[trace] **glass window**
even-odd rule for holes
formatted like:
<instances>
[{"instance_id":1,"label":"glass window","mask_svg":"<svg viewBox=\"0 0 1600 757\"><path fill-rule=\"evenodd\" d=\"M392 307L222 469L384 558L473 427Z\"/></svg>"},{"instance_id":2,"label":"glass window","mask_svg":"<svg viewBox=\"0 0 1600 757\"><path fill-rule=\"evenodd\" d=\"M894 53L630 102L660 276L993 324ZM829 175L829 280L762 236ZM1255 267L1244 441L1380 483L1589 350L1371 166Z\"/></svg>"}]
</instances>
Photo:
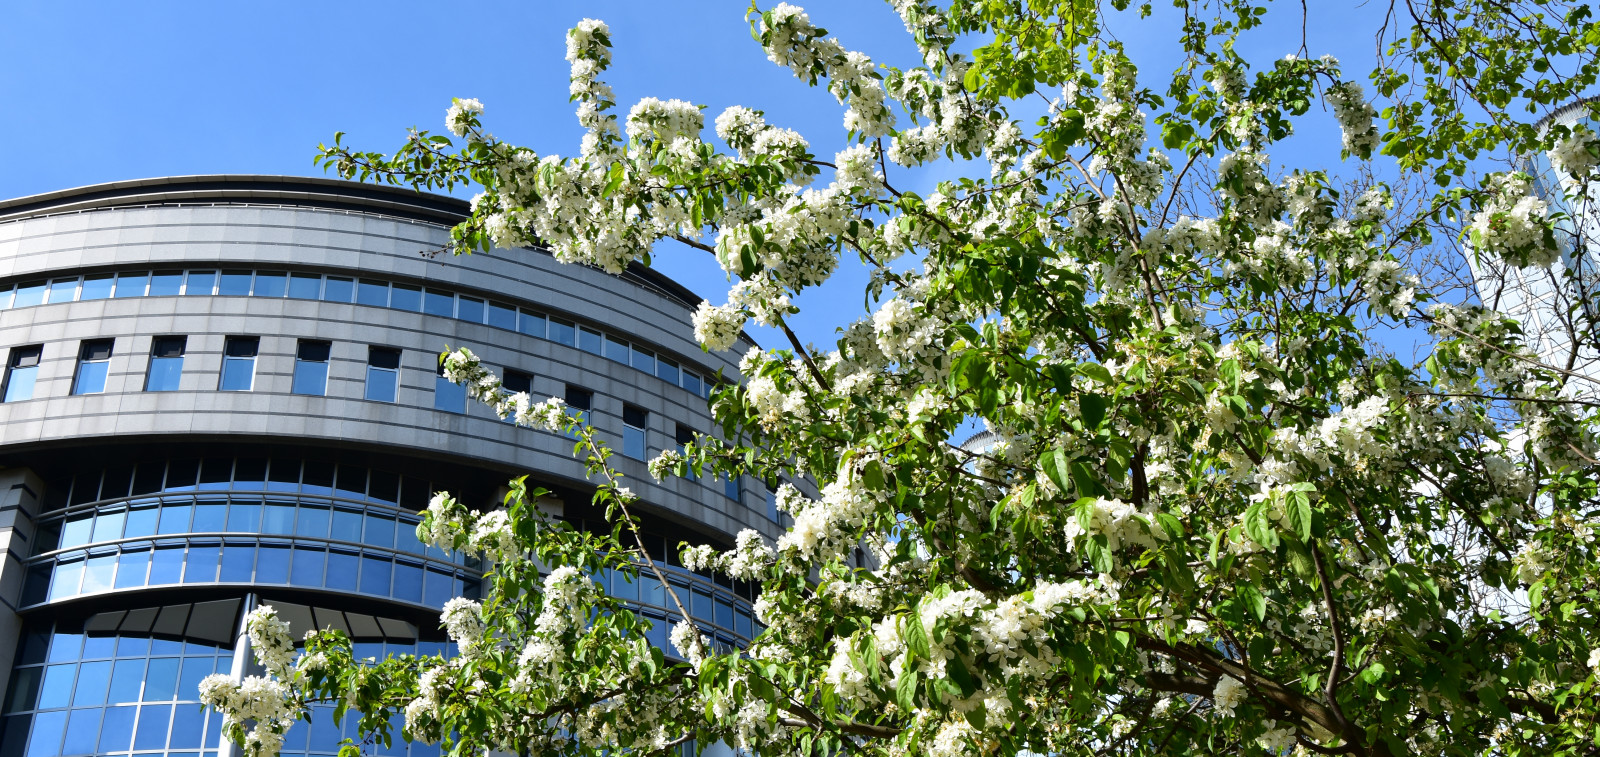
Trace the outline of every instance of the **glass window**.
<instances>
[{"instance_id":1,"label":"glass window","mask_svg":"<svg viewBox=\"0 0 1600 757\"><path fill-rule=\"evenodd\" d=\"M604 340L600 333L586 328L580 327L578 331L578 347L582 350L598 355L603 354L603 348Z\"/></svg>"},{"instance_id":2,"label":"glass window","mask_svg":"<svg viewBox=\"0 0 1600 757\"><path fill-rule=\"evenodd\" d=\"M385 282L366 279L360 279L356 295L357 304L379 307L387 307L389 303L389 285Z\"/></svg>"},{"instance_id":3,"label":"glass window","mask_svg":"<svg viewBox=\"0 0 1600 757\"><path fill-rule=\"evenodd\" d=\"M220 547L214 544L209 545L194 545L189 550L183 579L183 583L208 583L216 581L220 552Z\"/></svg>"},{"instance_id":4,"label":"glass window","mask_svg":"<svg viewBox=\"0 0 1600 757\"><path fill-rule=\"evenodd\" d=\"M300 461L292 459L276 458L271 460L268 476L267 489L271 491L297 491L299 487Z\"/></svg>"},{"instance_id":5,"label":"glass window","mask_svg":"<svg viewBox=\"0 0 1600 757\"><path fill-rule=\"evenodd\" d=\"M148 292L149 296L172 296L180 294L182 290L183 274L179 271L157 271L152 274Z\"/></svg>"},{"instance_id":6,"label":"glass window","mask_svg":"<svg viewBox=\"0 0 1600 757\"><path fill-rule=\"evenodd\" d=\"M326 341L299 340L291 392L297 394L321 396L326 393L328 370L328 362L331 350L331 343Z\"/></svg>"},{"instance_id":7,"label":"glass window","mask_svg":"<svg viewBox=\"0 0 1600 757\"><path fill-rule=\"evenodd\" d=\"M153 750L165 748L172 705L147 705L141 708L134 740L134 750Z\"/></svg>"},{"instance_id":8,"label":"glass window","mask_svg":"<svg viewBox=\"0 0 1600 757\"><path fill-rule=\"evenodd\" d=\"M25 282L18 285L13 306L18 308L43 304L48 282L42 281L34 282Z\"/></svg>"},{"instance_id":9,"label":"glass window","mask_svg":"<svg viewBox=\"0 0 1600 757\"><path fill-rule=\"evenodd\" d=\"M92 541L97 542L116 540L122 537L123 529L127 516L127 511L123 510L112 512L102 512L95 520L95 525L93 531Z\"/></svg>"},{"instance_id":10,"label":"glass window","mask_svg":"<svg viewBox=\"0 0 1600 757\"><path fill-rule=\"evenodd\" d=\"M411 312L420 312L422 308L422 293L420 287L395 283L391 288L390 307Z\"/></svg>"},{"instance_id":11,"label":"glass window","mask_svg":"<svg viewBox=\"0 0 1600 757\"><path fill-rule=\"evenodd\" d=\"M224 545L221 561L221 571L219 580L223 582L248 582L252 580L255 557L255 548L251 546L239 545Z\"/></svg>"},{"instance_id":12,"label":"glass window","mask_svg":"<svg viewBox=\"0 0 1600 757\"><path fill-rule=\"evenodd\" d=\"M328 538L329 529L330 511L325 507L309 507L303 506L299 509L295 532L297 536L320 538Z\"/></svg>"},{"instance_id":13,"label":"glass window","mask_svg":"<svg viewBox=\"0 0 1600 757\"><path fill-rule=\"evenodd\" d=\"M264 271L256 273L255 278L253 294L258 297L265 297L280 298L284 296L287 279L287 273L279 271Z\"/></svg>"},{"instance_id":14,"label":"glass window","mask_svg":"<svg viewBox=\"0 0 1600 757\"><path fill-rule=\"evenodd\" d=\"M164 490L169 491L194 491L199 469L199 461L194 459L183 459L170 462Z\"/></svg>"},{"instance_id":15,"label":"glass window","mask_svg":"<svg viewBox=\"0 0 1600 757\"><path fill-rule=\"evenodd\" d=\"M289 275L288 286L288 294L289 298L306 299L319 299L322 281L320 275L303 273L293 273Z\"/></svg>"},{"instance_id":16,"label":"glass window","mask_svg":"<svg viewBox=\"0 0 1600 757\"><path fill-rule=\"evenodd\" d=\"M191 532L220 532L226 530L226 502L213 501L201 501L194 508L193 519L191 525Z\"/></svg>"},{"instance_id":17,"label":"glass window","mask_svg":"<svg viewBox=\"0 0 1600 757\"><path fill-rule=\"evenodd\" d=\"M79 301L106 299L111 297L114 281L113 274L99 274L85 277L79 294Z\"/></svg>"},{"instance_id":18,"label":"glass window","mask_svg":"<svg viewBox=\"0 0 1600 757\"><path fill-rule=\"evenodd\" d=\"M724 487L725 495L736 502L742 502L742 477L738 476L731 476L724 481Z\"/></svg>"},{"instance_id":19,"label":"glass window","mask_svg":"<svg viewBox=\"0 0 1600 757\"><path fill-rule=\"evenodd\" d=\"M393 580L393 596L397 599L413 602L421 602L423 590L423 567L419 564L397 559L394 565Z\"/></svg>"},{"instance_id":20,"label":"glass window","mask_svg":"<svg viewBox=\"0 0 1600 757\"><path fill-rule=\"evenodd\" d=\"M251 294L252 272L247 270L231 270L222 272L217 294L225 296L247 296Z\"/></svg>"},{"instance_id":21,"label":"glass window","mask_svg":"<svg viewBox=\"0 0 1600 757\"><path fill-rule=\"evenodd\" d=\"M11 305L11 301L14 293L14 289L12 285L6 285L0 288L0 309L9 308Z\"/></svg>"},{"instance_id":22,"label":"glass window","mask_svg":"<svg viewBox=\"0 0 1600 757\"><path fill-rule=\"evenodd\" d=\"M270 503L265 506L262 521L261 532L265 534L280 535L292 535L294 531L295 508L292 504Z\"/></svg>"},{"instance_id":23,"label":"glass window","mask_svg":"<svg viewBox=\"0 0 1600 757\"><path fill-rule=\"evenodd\" d=\"M77 277L58 279L51 281L48 290L46 302L52 304L70 302L75 301L79 282Z\"/></svg>"},{"instance_id":24,"label":"glass window","mask_svg":"<svg viewBox=\"0 0 1600 757\"><path fill-rule=\"evenodd\" d=\"M369 512L365 514L365 523L362 539L363 543L373 546L389 549L394 547L395 539L396 523L393 518Z\"/></svg>"},{"instance_id":25,"label":"glass window","mask_svg":"<svg viewBox=\"0 0 1600 757\"><path fill-rule=\"evenodd\" d=\"M400 477L395 473L373 469L370 474L367 497L371 500L395 504L399 503L399 491Z\"/></svg>"},{"instance_id":26,"label":"glass window","mask_svg":"<svg viewBox=\"0 0 1600 757\"><path fill-rule=\"evenodd\" d=\"M113 340L92 340L82 342L72 393L76 395L100 393L105 391L113 345Z\"/></svg>"},{"instance_id":27,"label":"glass window","mask_svg":"<svg viewBox=\"0 0 1600 757\"><path fill-rule=\"evenodd\" d=\"M364 593L388 596L390 592L390 581L392 565L391 561L382 557L368 554L363 556L361 560L360 591Z\"/></svg>"},{"instance_id":28,"label":"glass window","mask_svg":"<svg viewBox=\"0 0 1600 757\"><path fill-rule=\"evenodd\" d=\"M118 298L138 297L144 296L149 280L149 272L136 272L117 274L114 296Z\"/></svg>"},{"instance_id":29,"label":"glass window","mask_svg":"<svg viewBox=\"0 0 1600 757\"><path fill-rule=\"evenodd\" d=\"M184 291L184 295L212 295L215 291L217 275L216 271L201 270L188 272L187 284Z\"/></svg>"},{"instance_id":30,"label":"glass window","mask_svg":"<svg viewBox=\"0 0 1600 757\"><path fill-rule=\"evenodd\" d=\"M32 346L11 348L4 390L4 402L28 400L33 397L38 368L42 354L42 344Z\"/></svg>"},{"instance_id":31,"label":"glass window","mask_svg":"<svg viewBox=\"0 0 1600 757\"><path fill-rule=\"evenodd\" d=\"M426 314L444 317L454 317L454 299L453 295L435 290L429 289L424 292L423 310Z\"/></svg>"},{"instance_id":32,"label":"glass window","mask_svg":"<svg viewBox=\"0 0 1600 757\"><path fill-rule=\"evenodd\" d=\"M186 336L173 336L171 337L156 337L152 342L152 350L145 391L174 391L179 389L181 380L183 360L186 347Z\"/></svg>"},{"instance_id":33,"label":"glass window","mask_svg":"<svg viewBox=\"0 0 1600 757\"><path fill-rule=\"evenodd\" d=\"M575 345L575 326L571 323L552 317L549 321L549 339L558 343L571 347Z\"/></svg>"},{"instance_id":34,"label":"glass window","mask_svg":"<svg viewBox=\"0 0 1600 757\"><path fill-rule=\"evenodd\" d=\"M115 588L123 588L145 586L150 558L150 552L147 548L122 552L118 562L118 568L115 583Z\"/></svg>"},{"instance_id":35,"label":"glass window","mask_svg":"<svg viewBox=\"0 0 1600 757\"><path fill-rule=\"evenodd\" d=\"M179 534L188 532L192 511L192 506L185 504L168 504L160 507L160 520L158 530L158 534Z\"/></svg>"},{"instance_id":36,"label":"glass window","mask_svg":"<svg viewBox=\"0 0 1600 757\"><path fill-rule=\"evenodd\" d=\"M636 345L632 345L630 353L632 367L652 375L656 374L655 356L651 351L641 349Z\"/></svg>"},{"instance_id":37,"label":"glass window","mask_svg":"<svg viewBox=\"0 0 1600 757\"><path fill-rule=\"evenodd\" d=\"M623 454L639 460L645 460L647 452L647 439L648 413L641 409L625 405L623 411L624 430L623 439Z\"/></svg>"},{"instance_id":38,"label":"glass window","mask_svg":"<svg viewBox=\"0 0 1600 757\"><path fill-rule=\"evenodd\" d=\"M116 661L111 678L108 695L109 704L117 704L139 701L147 661L142 656L138 659L125 659Z\"/></svg>"},{"instance_id":39,"label":"glass window","mask_svg":"<svg viewBox=\"0 0 1600 757\"><path fill-rule=\"evenodd\" d=\"M360 567L359 555L355 552L339 549L331 549L328 554L327 569L325 584L326 588L353 591L358 591L358 574Z\"/></svg>"},{"instance_id":40,"label":"glass window","mask_svg":"<svg viewBox=\"0 0 1600 757\"><path fill-rule=\"evenodd\" d=\"M64 711L40 713L34 717L25 757L49 757L60 754L59 748L68 713Z\"/></svg>"},{"instance_id":41,"label":"glass window","mask_svg":"<svg viewBox=\"0 0 1600 757\"><path fill-rule=\"evenodd\" d=\"M512 306L500 303L490 302L488 306L487 321L488 325L513 331L517 330L518 315L516 309ZM539 336L543 336L542 329Z\"/></svg>"},{"instance_id":42,"label":"glass window","mask_svg":"<svg viewBox=\"0 0 1600 757\"><path fill-rule=\"evenodd\" d=\"M369 359L366 376L365 399L387 402L396 402L397 393L400 350L390 348L371 346L369 350Z\"/></svg>"},{"instance_id":43,"label":"glass window","mask_svg":"<svg viewBox=\"0 0 1600 757\"><path fill-rule=\"evenodd\" d=\"M256 569L256 581L260 583L277 584L289 583L290 548L285 546L264 545L259 548Z\"/></svg>"},{"instance_id":44,"label":"glass window","mask_svg":"<svg viewBox=\"0 0 1600 757\"><path fill-rule=\"evenodd\" d=\"M326 559L326 552L320 549L297 546L293 548L293 558L289 583L299 586L322 586L324 564Z\"/></svg>"},{"instance_id":45,"label":"glass window","mask_svg":"<svg viewBox=\"0 0 1600 757\"><path fill-rule=\"evenodd\" d=\"M314 459L305 461L302 483L304 490L308 492L322 494L333 494L335 467L332 461L321 459Z\"/></svg>"},{"instance_id":46,"label":"glass window","mask_svg":"<svg viewBox=\"0 0 1600 757\"><path fill-rule=\"evenodd\" d=\"M363 513L358 510L351 510L343 508L336 508L333 512L330 538L341 541L356 542L361 542L363 520Z\"/></svg>"},{"instance_id":47,"label":"glass window","mask_svg":"<svg viewBox=\"0 0 1600 757\"><path fill-rule=\"evenodd\" d=\"M322 299L326 301L344 303L352 302L355 286L354 280L348 277L327 276L324 280Z\"/></svg>"},{"instance_id":48,"label":"glass window","mask_svg":"<svg viewBox=\"0 0 1600 757\"><path fill-rule=\"evenodd\" d=\"M700 376L688 370L682 370L682 387L685 389L698 396L703 395Z\"/></svg>"},{"instance_id":49,"label":"glass window","mask_svg":"<svg viewBox=\"0 0 1600 757\"><path fill-rule=\"evenodd\" d=\"M583 422L588 423L588 416L592 406L592 392L569 384L566 386L564 399L568 408L568 412L572 414Z\"/></svg>"},{"instance_id":50,"label":"glass window","mask_svg":"<svg viewBox=\"0 0 1600 757\"><path fill-rule=\"evenodd\" d=\"M238 458L235 463L234 482L233 489L238 490L260 490L264 488L264 482L266 478L267 460L263 458Z\"/></svg>"},{"instance_id":51,"label":"glass window","mask_svg":"<svg viewBox=\"0 0 1600 757\"><path fill-rule=\"evenodd\" d=\"M484 300L463 295L457 298L457 318L461 320L476 323L483 323L485 317Z\"/></svg>"},{"instance_id":52,"label":"glass window","mask_svg":"<svg viewBox=\"0 0 1600 757\"><path fill-rule=\"evenodd\" d=\"M70 515L63 524L59 549L64 549L83 545L89 543L92 538L94 518L92 514Z\"/></svg>"},{"instance_id":53,"label":"glass window","mask_svg":"<svg viewBox=\"0 0 1600 757\"><path fill-rule=\"evenodd\" d=\"M663 380L675 386L679 384L679 368L677 363L665 357L658 357L656 364L656 375Z\"/></svg>"},{"instance_id":54,"label":"glass window","mask_svg":"<svg viewBox=\"0 0 1600 757\"><path fill-rule=\"evenodd\" d=\"M234 501L229 505L226 526L226 530L230 532L247 533L256 533L259 529L261 510L261 506L255 503Z\"/></svg>"},{"instance_id":55,"label":"glass window","mask_svg":"<svg viewBox=\"0 0 1600 757\"><path fill-rule=\"evenodd\" d=\"M129 538L151 536L157 532L160 510L155 507L141 507L132 509L128 513L124 531L124 535Z\"/></svg>"},{"instance_id":56,"label":"glass window","mask_svg":"<svg viewBox=\"0 0 1600 757\"><path fill-rule=\"evenodd\" d=\"M466 386L451 382L444 376L442 362L436 370L436 377L434 399L434 409L442 411L459 414L464 414L466 410Z\"/></svg>"},{"instance_id":57,"label":"glass window","mask_svg":"<svg viewBox=\"0 0 1600 757\"><path fill-rule=\"evenodd\" d=\"M222 391L250 391L253 386L253 376L259 344L259 337L234 336L225 338L224 357L219 388Z\"/></svg>"},{"instance_id":58,"label":"glass window","mask_svg":"<svg viewBox=\"0 0 1600 757\"><path fill-rule=\"evenodd\" d=\"M520 393L532 394L532 375L524 372L508 369L503 372L502 385L505 390L513 394Z\"/></svg>"},{"instance_id":59,"label":"glass window","mask_svg":"<svg viewBox=\"0 0 1600 757\"><path fill-rule=\"evenodd\" d=\"M184 554L184 548L180 546L157 547L152 553L148 583L150 585L160 585L177 583L181 577Z\"/></svg>"}]
</instances>

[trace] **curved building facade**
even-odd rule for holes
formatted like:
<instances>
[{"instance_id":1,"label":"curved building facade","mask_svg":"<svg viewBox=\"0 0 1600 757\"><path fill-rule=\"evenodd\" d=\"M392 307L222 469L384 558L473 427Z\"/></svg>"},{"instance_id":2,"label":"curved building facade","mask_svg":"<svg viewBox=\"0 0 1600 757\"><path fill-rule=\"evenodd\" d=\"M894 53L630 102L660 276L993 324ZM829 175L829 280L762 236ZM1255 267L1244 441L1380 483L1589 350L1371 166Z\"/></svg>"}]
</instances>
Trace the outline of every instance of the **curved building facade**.
<instances>
[{"instance_id":1,"label":"curved building facade","mask_svg":"<svg viewBox=\"0 0 1600 757\"><path fill-rule=\"evenodd\" d=\"M754 480L652 480L644 462L695 433L712 433L705 397L713 383L734 378L737 365L694 344L689 319L698 298L652 270L638 268L621 277L557 262L536 249L434 256L468 206L452 198L324 179L229 176L171 178L95 186L0 202L0 550L0 662L6 659L0 757L227 754L217 723L196 701L198 681L213 672L246 673L239 623L250 606L272 603L300 634L311 627L345 629L361 656L449 652L437 611L449 597L477 595L482 570L462 556L424 548L413 535L418 513L437 489L489 507L508 478L521 475L556 493L546 506L579 527L600 522L569 438L505 424L438 376L437 355L447 347L469 347L506 376L508 387L567 399L621 453L612 459L640 496L655 557L670 567L680 540L726 545L744 527L777 535L766 487ZM755 631L751 587L668 568L696 619L720 645L743 645ZM662 647L674 621L661 586L604 575L611 589L656 618ZM291 731L284 754L334 754L345 735L329 713ZM398 741L377 754L436 755L438 748Z\"/></svg>"}]
</instances>

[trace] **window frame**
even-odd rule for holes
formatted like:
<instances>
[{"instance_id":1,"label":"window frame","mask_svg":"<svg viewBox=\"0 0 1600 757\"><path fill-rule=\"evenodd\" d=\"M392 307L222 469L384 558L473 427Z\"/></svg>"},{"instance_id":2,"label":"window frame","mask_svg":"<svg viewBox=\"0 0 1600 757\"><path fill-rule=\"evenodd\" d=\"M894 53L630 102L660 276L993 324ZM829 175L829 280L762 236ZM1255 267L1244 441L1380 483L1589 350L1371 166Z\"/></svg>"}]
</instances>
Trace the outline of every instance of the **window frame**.
<instances>
[{"instance_id":1,"label":"window frame","mask_svg":"<svg viewBox=\"0 0 1600 757\"><path fill-rule=\"evenodd\" d=\"M184 359L187 349L187 335L163 335L152 338L149 362L147 366L144 391L151 392L177 391L181 389ZM168 365L168 363L156 361L175 361L176 371L170 387L154 387L152 380L157 377L156 368ZM161 354L163 347L170 348L176 344L176 354ZM162 379L166 378L164 369Z\"/></svg>"},{"instance_id":2,"label":"window frame","mask_svg":"<svg viewBox=\"0 0 1600 757\"><path fill-rule=\"evenodd\" d=\"M115 339L94 339L81 341L70 394L74 396L105 393L109 376L109 365L114 352ZM93 373L86 373L86 368L93 368L98 375L98 388L87 391L84 384L85 378ZM105 347L104 357L90 358L90 350Z\"/></svg>"},{"instance_id":3,"label":"window frame","mask_svg":"<svg viewBox=\"0 0 1600 757\"><path fill-rule=\"evenodd\" d=\"M254 374L259 353L260 338L256 336L240 336L225 336L222 364L219 377L218 391L241 392L254 391ZM238 369L239 366L248 364L248 380L244 388L228 388L228 380L231 373L230 368ZM232 355L236 348L241 352L248 351L248 355Z\"/></svg>"},{"instance_id":4,"label":"window frame","mask_svg":"<svg viewBox=\"0 0 1600 757\"><path fill-rule=\"evenodd\" d=\"M369 344L369 353L363 390L363 398L372 401L394 403L398 401L399 373L403 353L401 349ZM387 376L388 384L388 398L373 397L374 375ZM378 365L376 358L380 355L392 355L393 359L393 367Z\"/></svg>"},{"instance_id":5,"label":"window frame","mask_svg":"<svg viewBox=\"0 0 1600 757\"><path fill-rule=\"evenodd\" d=\"M648 459L649 419L650 411L631 405L625 405L622 412L623 426L622 452L626 456L640 461Z\"/></svg>"},{"instance_id":6,"label":"window frame","mask_svg":"<svg viewBox=\"0 0 1600 757\"><path fill-rule=\"evenodd\" d=\"M7 402L17 402L30 400L34 398L39 368L42 362L43 343L33 345L24 345L11 348L7 357L4 387L0 389L0 400ZM12 392L16 385L15 382L18 377L18 371L27 371L27 397L13 397ZM23 364L31 359L31 363Z\"/></svg>"},{"instance_id":7,"label":"window frame","mask_svg":"<svg viewBox=\"0 0 1600 757\"><path fill-rule=\"evenodd\" d=\"M332 342L328 340L310 339L298 339L296 345L295 362L291 385L291 393L304 396L327 396ZM303 381L312 378L319 382L318 392L304 391ZM306 356L309 348L314 355L317 348L325 349L320 359ZM301 372L304 371L319 371L318 375Z\"/></svg>"}]
</instances>

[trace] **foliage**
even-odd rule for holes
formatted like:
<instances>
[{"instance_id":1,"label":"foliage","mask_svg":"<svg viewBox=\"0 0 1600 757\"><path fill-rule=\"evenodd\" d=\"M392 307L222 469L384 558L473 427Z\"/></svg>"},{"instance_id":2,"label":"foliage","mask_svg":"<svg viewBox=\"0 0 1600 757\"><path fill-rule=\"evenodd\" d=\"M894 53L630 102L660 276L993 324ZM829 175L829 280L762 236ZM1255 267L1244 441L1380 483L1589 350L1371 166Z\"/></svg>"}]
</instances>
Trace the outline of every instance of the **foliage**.
<instances>
[{"instance_id":1,"label":"foliage","mask_svg":"<svg viewBox=\"0 0 1600 757\"><path fill-rule=\"evenodd\" d=\"M1391 7L1387 56L1371 77L1386 102L1381 115L1333 59L1244 60L1235 41L1264 27L1267 9L1247 0L1181 3L1184 62L1162 95L1140 85L1132 61L1106 32L1108 8L1090 1L956 0L947 7L895 0L923 64L899 70L845 47L790 4L749 13L753 33L772 61L839 98L852 146L824 163L801 136L740 107L718 115L712 142L697 106L647 97L622 118L602 75L612 60L608 28L586 20L567 35L573 98L587 133L576 157L541 156L488 135L480 102L457 99L446 116L451 137L418 131L393 156L325 146L320 162L343 176L433 188L481 185L471 218L454 229L454 251L540 244L561 260L617 272L679 243L714 255L735 281L725 305L701 305L695 334L708 349L726 349L748 319L786 329L791 346L744 356L743 383L718 389L711 405L728 432L651 463L658 476L710 471L814 482L815 499L786 483L779 496L795 523L774 546L746 533L731 554L689 549L689 561L759 581L762 634L742 653L715 654L687 621L674 631L670 657L644 640L645 621L584 577L602 568L652 571L633 534L635 499L607 463L608 450L558 405L506 393L468 351L447 354L446 373L520 425L575 434L615 530L595 537L542 518L519 483L499 511L477 512L441 494L420 531L430 542L492 557L486 600L453 602L444 619L462 655L358 665L336 631L313 635L297 668L276 671L289 713L322 698L365 712L364 727L389 740L388 714L405 712L405 737L444 741L458 755L490 748L525 754L663 753L679 744L725 742L757 754L1270 753L1593 754L1597 743L1596 445L1586 379L1531 350L1517 321L1474 304L1439 302L1395 251L1427 243L1441 218L1458 218L1475 253L1512 268L1560 273L1562 216L1517 173L1468 178L1481 155L1555 150L1572 207L1583 206L1600 146L1587 130L1534 128L1534 118L1593 89L1597 30L1587 4L1442 0ZM1272 170L1267 153L1304 120L1336 119L1347 162L1386 161L1439 182L1420 210L1397 207L1383 184L1347 192L1323 169ZM786 328L796 293L824 284L847 255L870 268L872 313L842 328L834 349L803 346ZM958 157L990 169L920 194L895 188L894 172ZM1417 365L1386 354L1373 335L1409 323L1434 335ZM989 433L962 447L949 442L973 418ZM1049 98L1042 117L1022 121L1023 97Z\"/></svg>"}]
</instances>

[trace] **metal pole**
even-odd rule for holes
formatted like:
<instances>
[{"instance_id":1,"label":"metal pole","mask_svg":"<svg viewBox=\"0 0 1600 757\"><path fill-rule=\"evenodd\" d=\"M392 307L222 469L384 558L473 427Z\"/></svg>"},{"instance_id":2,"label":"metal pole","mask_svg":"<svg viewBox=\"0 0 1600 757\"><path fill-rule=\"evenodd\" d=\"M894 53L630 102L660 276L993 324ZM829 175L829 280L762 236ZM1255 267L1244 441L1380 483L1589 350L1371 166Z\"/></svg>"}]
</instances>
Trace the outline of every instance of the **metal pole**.
<instances>
[{"instance_id":1,"label":"metal pole","mask_svg":"<svg viewBox=\"0 0 1600 757\"><path fill-rule=\"evenodd\" d=\"M238 626L230 674L235 681L242 681L247 672L252 652L249 636L246 627L246 618L256 608L257 596L252 592L246 594ZM239 757L239 746L220 733L215 737L220 741L219 757Z\"/></svg>"}]
</instances>

